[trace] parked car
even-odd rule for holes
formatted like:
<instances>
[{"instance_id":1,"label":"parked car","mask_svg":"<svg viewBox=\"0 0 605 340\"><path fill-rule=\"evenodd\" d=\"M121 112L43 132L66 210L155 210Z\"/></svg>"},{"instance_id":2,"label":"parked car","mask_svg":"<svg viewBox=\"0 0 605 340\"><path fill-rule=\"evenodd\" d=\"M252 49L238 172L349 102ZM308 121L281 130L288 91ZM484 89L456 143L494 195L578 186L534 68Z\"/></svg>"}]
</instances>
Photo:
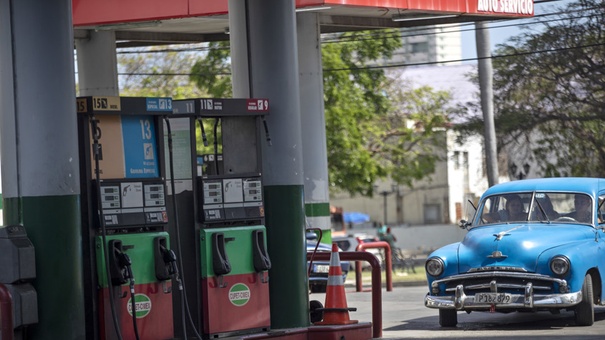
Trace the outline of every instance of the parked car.
<instances>
[{"instance_id":1,"label":"parked car","mask_svg":"<svg viewBox=\"0 0 605 340\"><path fill-rule=\"evenodd\" d=\"M447 328L457 325L457 311L472 312L476 311L505 312L521 311L528 312L571 310L575 311L575 324L588 327L594 323L594 304L604 304L605 290L605 226L601 217L604 213L605 179L589 178L548 178L515 181L496 185L488 189L482 196L475 210L473 204L474 217L468 221L461 221L460 226L469 230L461 242L448 245L433 252L425 263L429 291L425 298L425 306L438 309L440 325ZM520 211L512 212L520 199Z\"/></svg>"},{"instance_id":2,"label":"parked car","mask_svg":"<svg viewBox=\"0 0 605 340\"><path fill-rule=\"evenodd\" d=\"M350 234L352 235L338 236L333 236L331 241L335 243L344 251L355 251L357 247L360 243L376 242L380 240L376 237L371 235L365 234ZM366 251L371 253L375 255L382 264L383 256L380 249L375 248L371 248L366 250ZM362 269L370 269L370 264L365 261L361 261L362 265ZM354 271L354 261L351 266Z\"/></svg>"},{"instance_id":3,"label":"parked car","mask_svg":"<svg viewBox=\"0 0 605 340\"><path fill-rule=\"evenodd\" d=\"M322 292L326 292L330 262L326 261L312 260L312 262L307 260L307 269L309 270L310 265L309 278L309 289L311 293ZM332 250L331 246L320 242L318 246L317 245L317 241L307 240L307 253L313 253L314 251L321 252L331 252ZM347 261L340 261L343 279L343 283L345 281L350 268L350 263ZM318 250L315 250L316 245Z\"/></svg>"}]
</instances>

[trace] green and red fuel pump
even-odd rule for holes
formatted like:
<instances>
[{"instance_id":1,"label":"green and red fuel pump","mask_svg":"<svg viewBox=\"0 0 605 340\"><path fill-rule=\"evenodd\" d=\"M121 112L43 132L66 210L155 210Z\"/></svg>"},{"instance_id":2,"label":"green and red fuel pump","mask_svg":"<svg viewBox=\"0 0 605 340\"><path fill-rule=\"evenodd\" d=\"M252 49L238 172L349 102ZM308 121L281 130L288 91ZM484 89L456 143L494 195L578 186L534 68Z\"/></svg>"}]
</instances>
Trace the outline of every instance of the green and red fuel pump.
<instances>
[{"instance_id":1,"label":"green and red fuel pump","mask_svg":"<svg viewBox=\"0 0 605 340\"><path fill-rule=\"evenodd\" d=\"M270 328L269 279L268 274L271 264L267 251L264 212L260 150L261 130L268 136L264 118L269 112L268 100L264 99L220 99L201 98L173 101L174 113L169 120L176 128L168 134L181 139L174 142L174 153L182 157L171 164L182 165L184 169L173 172L181 188L174 196L178 203L177 219L193 221L187 228L181 226L180 241L183 251L183 269L187 274L185 281L188 287L196 287L188 290L185 304L199 307L191 315L197 315L197 324L204 338L213 338L265 331ZM212 140L212 151L204 153L197 152L206 146L208 139ZM211 129L211 133L206 133L205 122Z\"/></svg>"},{"instance_id":2,"label":"green and red fuel pump","mask_svg":"<svg viewBox=\"0 0 605 340\"><path fill-rule=\"evenodd\" d=\"M84 272L87 333L87 339L169 339L174 338L172 280L177 278L176 256L170 247L164 166L162 118L172 113L172 98L102 97L82 97L77 99L78 125L80 152Z\"/></svg>"}]
</instances>

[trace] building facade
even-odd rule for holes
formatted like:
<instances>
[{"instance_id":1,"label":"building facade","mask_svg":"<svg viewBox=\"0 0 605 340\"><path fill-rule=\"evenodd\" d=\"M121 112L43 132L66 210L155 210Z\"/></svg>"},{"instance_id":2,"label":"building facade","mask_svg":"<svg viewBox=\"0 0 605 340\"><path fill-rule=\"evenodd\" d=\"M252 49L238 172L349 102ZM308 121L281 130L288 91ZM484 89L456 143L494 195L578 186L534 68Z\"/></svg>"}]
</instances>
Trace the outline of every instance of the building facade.
<instances>
[{"instance_id":1,"label":"building facade","mask_svg":"<svg viewBox=\"0 0 605 340\"><path fill-rule=\"evenodd\" d=\"M402 40L402 47L393 53L393 57L387 62L395 64L403 64L408 65L441 63L446 62L450 65L459 64L462 56L460 24L449 24L447 25L439 25L419 27L404 28L400 29Z\"/></svg>"}]
</instances>

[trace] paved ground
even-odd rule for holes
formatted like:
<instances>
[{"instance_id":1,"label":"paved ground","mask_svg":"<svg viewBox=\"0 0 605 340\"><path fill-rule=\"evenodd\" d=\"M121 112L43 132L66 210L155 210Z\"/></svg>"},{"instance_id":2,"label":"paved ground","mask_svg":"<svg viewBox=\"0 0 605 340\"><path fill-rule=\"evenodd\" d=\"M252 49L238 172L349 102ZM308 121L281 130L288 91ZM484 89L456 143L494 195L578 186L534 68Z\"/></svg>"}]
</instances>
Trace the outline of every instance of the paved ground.
<instances>
[{"instance_id":1,"label":"paved ground","mask_svg":"<svg viewBox=\"0 0 605 340\"><path fill-rule=\"evenodd\" d=\"M493 313L458 313L459 325L454 328L441 328L438 323L438 311L424 307L423 300L427 290L427 286L404 287L396 286L391 293L382 288L382 320L383 326L382 338L387 339L537 339L555 340L560 339L605 339L605 307L597 307L595 315L595 325L588 327L579 327L575 325L573 312L563 312L557 315L549 313L513 313L507 314ZM361 322L372 322L371 293L367 291L356 293L354 288L346 287L348 307L357 307L357 312L352 312L350 317ZM325 301L325 294L310 294L310 300Z\"/></svg>"}]
</instances>

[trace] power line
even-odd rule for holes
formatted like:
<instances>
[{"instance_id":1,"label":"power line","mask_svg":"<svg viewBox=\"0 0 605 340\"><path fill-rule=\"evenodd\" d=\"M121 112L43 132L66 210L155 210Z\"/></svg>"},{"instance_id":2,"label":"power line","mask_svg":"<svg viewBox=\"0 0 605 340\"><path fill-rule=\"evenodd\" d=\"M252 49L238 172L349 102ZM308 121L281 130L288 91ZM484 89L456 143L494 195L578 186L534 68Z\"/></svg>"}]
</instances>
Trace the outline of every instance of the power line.
<instances>
[{"instance_id":1,"label":"power line","mask_svg":"<svg viewBox=\"0 0 605 340\"><path fill-rule=\"evenodd\" d=\"M605 46L605 43L599 43L597 44L593 44L568 47L536 51L521 52L512 54L499 55L495 55L485 58L468 58L452 60L430 62L393 64L372 66L365 66L353 68L323 69L323 72L358 71L372 69L382 69L431 65L467 62L485 59L499 59L526 55L548 53L558 52L595 47ZM204 74L184 73L118 73L119 76L187 76L198 75L227 76L232 74L230 72L208 73Z\"/></svg>"},{"instance_id":2,"label":"power line","mask_svg":"<svg viewBox=\"0 0 605 340\"><path fill-rule=\"evenodd\" d=\"M565 47L545 50L524 52L502 55L494 55L490 57L478 58L469 58L454 60L441 61L404 64L392 64L376 66L367 66L356 68L327 69L322 70L326 72L349 71L371 69L379 69L394 68L414 66L420 66L451 63L457 63L471 61L475 61L487 59L499 59L519 56L537 54L557 52L579 49L594 47L605 46L605 43L600 43L596 44L593 44L570 47Z\"/></svg>"}]
</instances>

